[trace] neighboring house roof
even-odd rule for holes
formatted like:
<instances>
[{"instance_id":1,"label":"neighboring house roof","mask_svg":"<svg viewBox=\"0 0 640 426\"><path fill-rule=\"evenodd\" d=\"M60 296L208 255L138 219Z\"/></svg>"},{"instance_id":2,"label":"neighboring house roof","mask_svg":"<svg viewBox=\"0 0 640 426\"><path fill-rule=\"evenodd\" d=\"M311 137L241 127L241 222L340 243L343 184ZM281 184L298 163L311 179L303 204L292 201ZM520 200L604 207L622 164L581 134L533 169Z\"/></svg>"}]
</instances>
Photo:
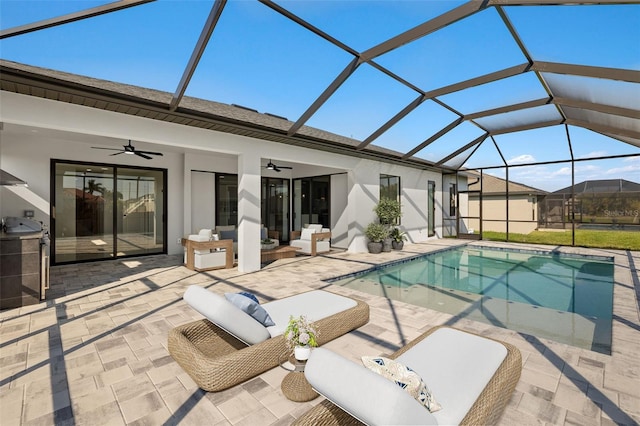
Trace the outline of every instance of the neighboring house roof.
<instances>
[{"instance_id":1,"label":"neighboring house roof","mask_svg":"<svg viewBox=\"0 0 640 426\"><path fill-rule=\"evenodd\" d=\"M589 180L578 183L573 186L575 194L588 193L604 193L627 192L640 192L640 184L622 179L608 179L606 180ZM570 194L573 187L569 186L553 192L553 194Z\"/></svg>"},{"instance_id":2,"label":"neighboring house roof","mask_svg":"<svg viewBox=\"0 0 640 426\"><path fill-rule=\"evenodd\" d=\"M480 185L480 174L476 172L468 172L470 175L468 179L468 189L471 191L475 191L482 190L483 195L506 195L507 182L506 180L495 176L484 173L482 175L482 188ZM546 191L529 186L516 182L510 180L508 183L509 194L518 195L526 194L529 195L542 195L548 193Z\"/></svg>"}]
</instances>

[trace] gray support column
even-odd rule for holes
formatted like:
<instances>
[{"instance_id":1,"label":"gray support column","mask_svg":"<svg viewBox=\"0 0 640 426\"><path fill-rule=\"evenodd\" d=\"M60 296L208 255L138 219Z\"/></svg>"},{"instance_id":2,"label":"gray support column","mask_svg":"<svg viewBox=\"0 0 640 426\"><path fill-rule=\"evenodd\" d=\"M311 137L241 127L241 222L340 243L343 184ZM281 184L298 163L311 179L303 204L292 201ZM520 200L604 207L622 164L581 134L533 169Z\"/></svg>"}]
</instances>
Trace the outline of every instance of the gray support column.
<instances>
[{"instance_id":1,"label":"gray support column","mask_svg":"<svg viewBox=\"0 0 640 426\"><path fill-rule=\"evenodd\" d=\"M238 272L251 272L260 270L260 250L261 198L261 157L256 154L249 154L245 153L238 156Z\"/></svg>"}]
</instances>

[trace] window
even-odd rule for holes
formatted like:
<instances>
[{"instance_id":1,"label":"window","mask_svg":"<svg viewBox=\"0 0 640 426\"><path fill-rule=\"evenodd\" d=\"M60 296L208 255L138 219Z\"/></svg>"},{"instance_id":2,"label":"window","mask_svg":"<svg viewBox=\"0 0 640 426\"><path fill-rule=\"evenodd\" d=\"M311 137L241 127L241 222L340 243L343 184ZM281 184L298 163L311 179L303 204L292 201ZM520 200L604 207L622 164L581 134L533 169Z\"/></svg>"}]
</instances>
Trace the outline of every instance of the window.
<instances>
[{"instance_id":1,"label":"window","mask_svg":"<svg viewBox=\"0 0 640 426\"><path fill-rule=\"evenodd\" d=\"M380 200L387 198L396 201L400 204L400 177L382 174L380 176ZM395 225L400 225L400 216L396 220Z\"/></svg>"},{"instance_id":2,"label":"window","mask_svg":"<svg viewBox=\"0 0 640 426\"><path fill-rule=\"evenodd\" d=\"M450 183L449 198L449 216L452 217L456 216L456 210L457 188L457 184L452 183L451 185Z\"/></svg>"},{"instance_id":3,"label":"window","mask_svg":"<svg viewBox=\"0 0 640 426\"><path fill-rule=\"evenodd\" d=\"M389 198L393 200L400 201L400 177L388 175L380 174L380 199L385 198Z\"/></svg>"},{"instance_id":4,"label":"window","mask_svg":"<svg viewBox=\"0 0 640 426\"><path fill-rule=\"evenodd\" d=\"M237 225L238 221L238 176L234 174L216 174L216 226Z\"/></svg>"},{"instance_id":5,"label":"window","mask_svg":"<svg viewBox=\"0 0 640 426\"><path fill-rule=\"evenodd\" d=\"M435 197L436 187L434 181L428 181L428 195L427 204L428 226L428 236L430 237L435 235Z\"/></svg>"}]
</instances>

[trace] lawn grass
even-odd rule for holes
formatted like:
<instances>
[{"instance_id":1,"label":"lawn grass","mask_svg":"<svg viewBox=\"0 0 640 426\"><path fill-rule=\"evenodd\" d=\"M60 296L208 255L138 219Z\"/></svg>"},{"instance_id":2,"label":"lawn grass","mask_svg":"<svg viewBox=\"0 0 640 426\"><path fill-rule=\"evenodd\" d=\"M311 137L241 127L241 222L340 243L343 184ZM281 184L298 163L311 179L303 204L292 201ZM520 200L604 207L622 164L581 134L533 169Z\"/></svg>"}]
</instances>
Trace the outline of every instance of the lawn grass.
<instances>
[{"instance_id":1,"label":"lawn grass","mask_svg":"<svg viewBox=\"0 0 640 426\"><path fill-rule=\"evenodd\" d=\"M628 231L583 230L576 229L575 234L575 246L598 248L620 249L640 251L640 232ZM528 234L521 234L509 233L509 242L515 242L541 244L558 245L571 246L572 242L571 229L563 232L556 232L534 231ZM506 241L506 233L488 231L484 231L482 236L484 240L502 241Z\"/></svg>"}]
</instances>

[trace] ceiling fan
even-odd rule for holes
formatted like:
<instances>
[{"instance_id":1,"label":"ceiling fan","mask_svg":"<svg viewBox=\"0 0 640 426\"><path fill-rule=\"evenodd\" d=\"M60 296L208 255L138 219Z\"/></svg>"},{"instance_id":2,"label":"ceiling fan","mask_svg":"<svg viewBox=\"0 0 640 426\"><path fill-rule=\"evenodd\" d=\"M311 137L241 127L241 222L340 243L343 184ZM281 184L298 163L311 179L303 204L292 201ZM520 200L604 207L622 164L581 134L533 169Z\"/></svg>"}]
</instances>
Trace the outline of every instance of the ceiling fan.
<instances>
[{"instance_id":1,"label":"ceiling fan","mask_svg":"<svg viewBox=\"0 0 640 426\"><path fill-rule=\"evenodd\" d=\"M292 167L284 166L278 166L271 161L273 160L270 160L265 167L268 170L272 170L277 172L281 172L281 169L292 169Z\"/></svg>"},{"instance_id":2,"label":"ceiling fan","mask_svg":"<svg viewBox=\"0 0 640 426\"><path fill-rule=\"evenodd\" d=\"M109 150L120 151L115 153L111 154L112 156L122 154L136 155L149 160L153 158L149 156L151 155L163 156L163 154L159 152L144 151L136 150L132 144L130 139L128 145L123 145L124 149L120 149L99 147L91 147L97 149Z\"/></svg>"}]
</instances>

